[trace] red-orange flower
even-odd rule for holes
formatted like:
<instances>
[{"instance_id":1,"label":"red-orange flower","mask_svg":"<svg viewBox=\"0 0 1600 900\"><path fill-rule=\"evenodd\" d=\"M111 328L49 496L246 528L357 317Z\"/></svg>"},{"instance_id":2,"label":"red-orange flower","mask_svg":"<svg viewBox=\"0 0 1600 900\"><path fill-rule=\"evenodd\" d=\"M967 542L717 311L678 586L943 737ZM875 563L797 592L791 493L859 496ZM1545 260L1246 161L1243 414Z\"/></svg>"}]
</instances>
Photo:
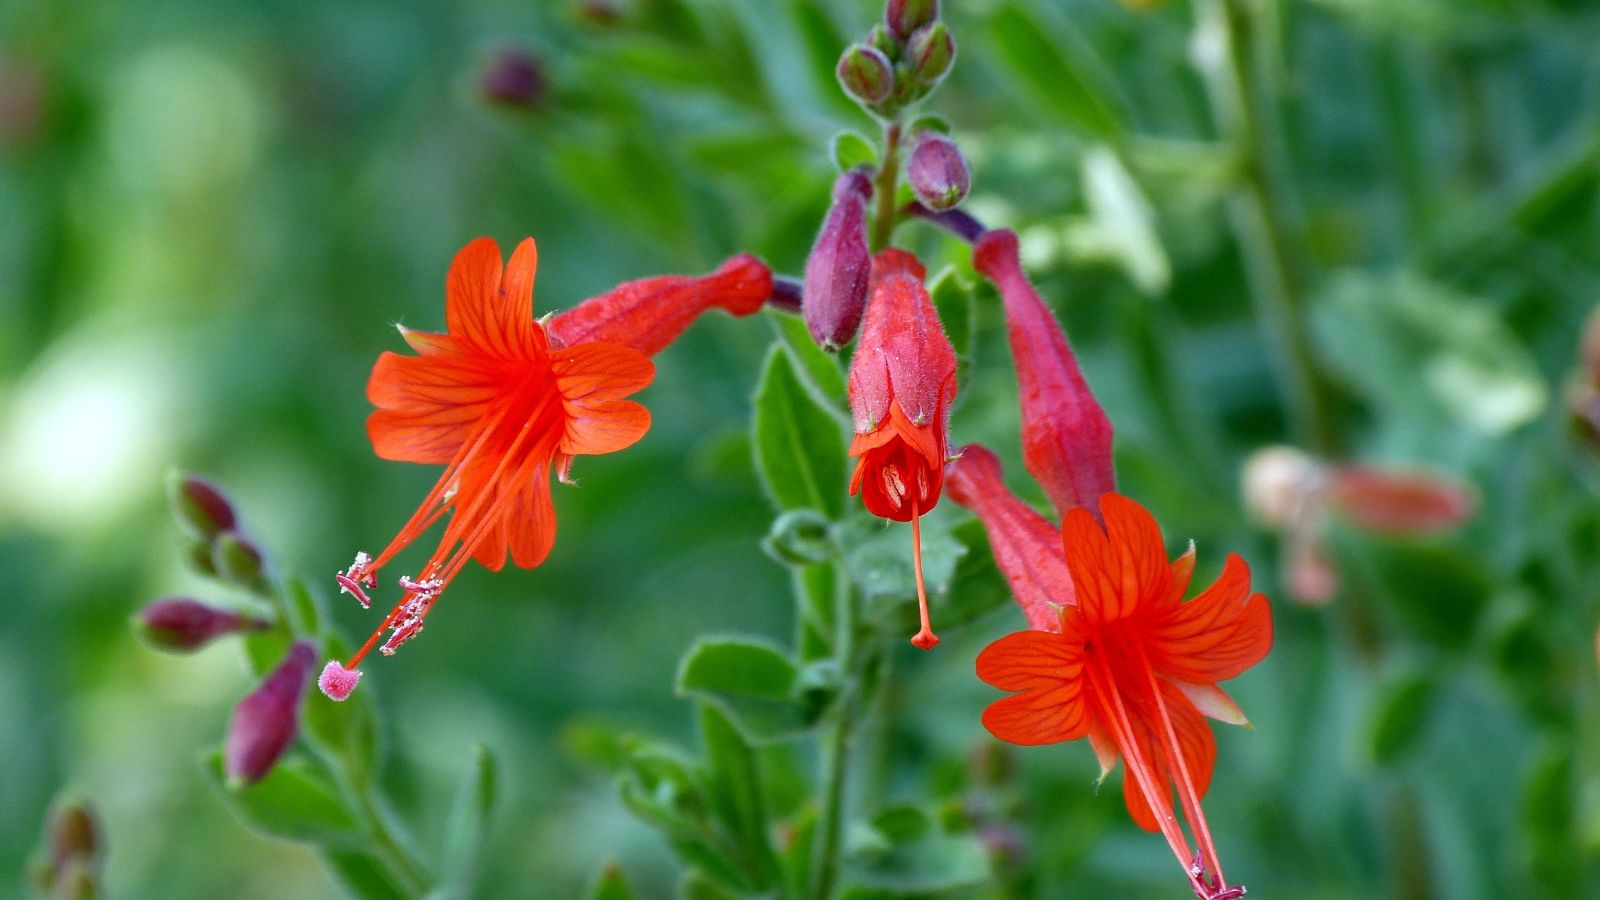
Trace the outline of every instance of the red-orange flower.
<instances>
[{"instance_id":1,"label":"red-orange flower","mask_svg":"<svg viewBox=\"0 0 1600 900\"><path fill-rule=\"evenodd\" d=\"M1015 744L1038 745L1088 738L1106 775L1121 757L1125 763L1124 794L1129 813L1143 829L1162 832L1202 897L1238 896L1227 887L1200 803L1209 785L1216 753L1215 740L1202 716L1245 725L1241 711L1216 684L1239 675L1265 657L1272 644L1271 612L1265 596L1250 591L1248 566L1236 555L1230 555L1218 580L1191 600L1183 601L1194 566L1193 549L1169 563L1158 524L1138 503L1112 492L1100 498L1102 524L1083 506L1068 509L1056 548L1040 542L1038 527L1001 483L998 462L982 447L968 447L952 469L952 496L978 511L996 548L996 557L1033 621L1048 603L1059 615L1047 628L1012 633L984 649L977 661L978 676L993 686L1016 693L989 706L982 721L996 737ZM1199 851L1192 855L1170 800L1174 789Z\"/></svg>"},{"instance_id":2,"label":"red-orange flower","mask_svg":"<svg viewBox=\"0 0 1600 900\"><path fill-rule=\"evenodd\" d=\"M955 355L923 282L924 269L913 255L893 248L880 252L873 262L871 299L850 371L849 389L855 432L849 454L858 459L849 492L861 495L867 509L879 517L912 523L915 567L921 626L911 643L928 650L939 642L931 627L922 572L919 519L939 501L948 453L948 413L957 391Z\"/></svg>"},{"instance_id":3,"label":"red-orange flower","mask_svg":"<svg viewBox=\"0 0 1600 900\"><path fill-rule=\"evenodd\" d=\"M441 518L451 513L438 546L417 577L398 580L406 594L348 663L329 662L319 683L330 696L343 700L355 686L359 661L389 632L380 649L386 655L415 635L446 585L473 559L496 571L509 559L524 569L539 565L550 551L557 530L550 483L551 472L565 480L573 457L614 452L639 441L651 424L648 411L625 398L651 383L655 368L646 354L667 345L702 310L719 305L741 315L756 311L771 290L770 272L752 257L737 257L707 279L673 276L630 283L545 323L533 317L532 297L537 255L533 239L522 240L505 266L495 241L482 237L465 246L452 263L446 285L446 334L400 329L416 356L386 352L377 360L368 385L368 398L378 409L368 418L368 434L378 455L386 459L447 466L434 487L393 540L375 559L362 553L338 582L366 606L379 569Z\"/></svg>"}]
</instances>

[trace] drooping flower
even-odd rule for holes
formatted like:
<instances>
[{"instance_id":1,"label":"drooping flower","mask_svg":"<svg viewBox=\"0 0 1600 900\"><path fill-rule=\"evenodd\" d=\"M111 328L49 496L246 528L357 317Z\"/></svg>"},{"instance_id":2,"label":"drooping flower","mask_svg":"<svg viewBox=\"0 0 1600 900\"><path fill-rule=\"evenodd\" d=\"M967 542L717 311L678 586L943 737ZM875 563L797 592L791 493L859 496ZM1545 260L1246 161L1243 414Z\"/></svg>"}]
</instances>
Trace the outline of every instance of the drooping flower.
<instances>
[{"instance_id":1,"label":"drooping flower","mask_svg":"<svg viewBox=\"0 0 1600 900\"><path fill-rule=\"evenodd\" d=\"M1016 693L989 706L983 724L999 739L1023 746L1088 738L1105 777L1121 758L1125 766L1124 797L1131 816L1143 829L1162 832L1201 898L1237 897L1241 889L1228 887L1200 802L1209 785L1217 747L1203 716L1246 725L1242 712L1217 683L1237 676L1264 658L1272 644L1271 614L1265 596L1250 592L1248 566L1232 554L1216 583L1184 602L1194 564L1193 549L1169 563L1158 525L1139 504L1112 492L1099 501L1103 525L1086 509L1074 506L1065 513L1059 543L1047 540L1046 523L1005 489L997 459L982 447L966 447L950 470L951 497L973 509L984 523L999 563L1034 628L1002 637L979 654L976 672L987 684ZM1199 851L1193 852L1174 811L1173 790Z\"/></svg>"},{"instance_id":2,"label":"drooping flower","mask_svg":"<svg viewBox=\"0 0 1600 900\"><path fill-rule=\"evenodd\" d=\"M532 239L524 239L505 266L496 242L483 237L467 245L452 262L446 286L446 334L400 329L416 356L382 353L369 380L368 397L378 409L368 419L368 434L379 457L392 460L447 466L412 518L374 559L363 552L337 580L365 606L379 570L440 519L450 514L437 548L416 577L398 579L405 595L348 663L330 662L318 683L333 699L345 699L360 677L354 669L387 631L379 651L389 654L416 634L444 589L471 559L497 572L509 559L523 569L540 565L550 550L557 530L549 480L553 473L565 482L573 457L615 452L641 439L651 420L645 408L625 398L651 383L655 368L647 356L666 346L701 312L719 306L738 316L755 312L771 292L771 273L754 257L738 256L707 278L672 276L631 282L544 322L533 317L532 294L538 252Z\"/></svg>"},{"instance_id":3,"label":"drooping flower","mask_svg":"<svg viewBox=\"0 0 1600 900\"><path fill-rule=\"evenodd\" d=\"M1111 423L1090 390L1063 331L1022 270L1017 237L1009 228L987 231L974 243L973 266L995 284L1003 299L1014 363L1018 377L1022 419L1024 463L1062 515L1073 506L1093 509L1100 496L1114 490Z\"/></svg>"},{"instance_id":4,"label":"drooping flower","mask_svg":"<svg viewBox=\"0 0 1600 900\"><path fill-rule=\"evenodd\" d=\"M871 297L848 380L855 433L849 453L858 460L850 486L851 495L860 494L867 509L879 517L912 523L915 567L921 626L911 643L930 650L938 641L931 628L921 563L920 518L938 503L948 454L948 414L957 390L955 355L923 282L925 271L913 255L897 249L882 251L873 261Z\"/></svg>"}]
</instances>

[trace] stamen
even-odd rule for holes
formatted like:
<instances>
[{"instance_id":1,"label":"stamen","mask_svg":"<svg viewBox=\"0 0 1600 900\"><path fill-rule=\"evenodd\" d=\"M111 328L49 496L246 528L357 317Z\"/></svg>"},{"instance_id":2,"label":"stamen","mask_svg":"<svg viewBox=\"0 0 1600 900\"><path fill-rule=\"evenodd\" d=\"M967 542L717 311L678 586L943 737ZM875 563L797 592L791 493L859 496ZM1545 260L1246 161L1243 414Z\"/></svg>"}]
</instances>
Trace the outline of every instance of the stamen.
<instances>
[{"instance_id":1,"label":"stamen","mask_svg":"<svg viewBox=\"0 0 1600 900\"><path fill-rule=\"evenodd\" d=\"M368 587L375 586L375 578L370 571L371 557L363 551L357 553L351 566L343 573L335 574L335 580L339 584L341 593L351 594L363 608L370 608L371 600L362 588L364 582Z\"/></svg>"},{"instance_id":2,"label":"stamen","mask_svg":"<svg viewBox=\"0 0 1600 900\"><path fill-rule=\"evenodd\" d=\"M913 557L920 616L920 631L911 638L911 643L923 650L930 650L939 643L939 639L933 632L931 628L930 616L924 581L920 532L920 516L916 501L912 502L912 511Z\"/></svg>"},{"instance_id":3,"label":"stamen","mask_svg":"<svg viewBox=\"0 0 1600 900\"><path fill-rule=\"evenodd\" d=\"M906 486L901 476L897 465L891 464L883 467L881 473L885 494L896 509L902 506L906 492Z\"/></svg>"}]
</instances>

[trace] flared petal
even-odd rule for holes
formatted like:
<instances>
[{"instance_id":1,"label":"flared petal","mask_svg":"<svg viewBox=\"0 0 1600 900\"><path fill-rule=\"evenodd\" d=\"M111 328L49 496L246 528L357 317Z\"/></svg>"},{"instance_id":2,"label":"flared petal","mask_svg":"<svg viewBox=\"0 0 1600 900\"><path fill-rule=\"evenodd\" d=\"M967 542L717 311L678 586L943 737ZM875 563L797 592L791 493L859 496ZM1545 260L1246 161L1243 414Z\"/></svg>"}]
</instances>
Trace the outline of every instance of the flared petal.
<instances>
[{"instance_id":1,"label":"flared petal","mask_svg":"<svg viewBox=\"0 0 1600 900\"><path fill-rule=\"evenodd\" d=\"M1042 631L1060 630L1060 609L1075 604L1075 588L1068 569L1059 532L1004 485L999 459L988 449L976 444L964 447L947 467L948 487L953 500L974 512L984 525L996 563L1005 576L1015 600L1021 606L1030 627Z\"/></svg>"},{"instance_id":2,"label":"flared petal","mask_svg":"<svg viewBox=\"0 0 1600 900\"><path fill-rule=\"evenodd\" d=\"M1151 666L1171 679L1196 683L1212 683L1233 678L1263 659L1272 646L1273 634L1271 614L1267 600L1262 594L1250 594L1249 566L1236 554L1230 554L1217 581L1190 601L1164 611L1164 615L1151 617L1141 628L1151 655Z\"/></svg>"},{"instance_id":3,"label":"flared petal","mask_svg":"<svg viewBox=\"0 0 1600 900\"><path fill-rule=\"evenodd\" d=\"M557 450L565 456L602 454L622 449L638 441L648 430L650 423L649 411L637 403L620 399L646 387L654 377L654 364L639 351L616 344L589 343L554 351L552 364L566 413L565 431Z\"/></svg>"},{"instance_id":4,"label":"flared petal","mask_svg":"<svg viewBox=\"0 0 1600 900\"><path fill-rule=\"evenodd\" d=\"M1038 745L1074 740L1084 736L1090 724L1083 696L1084 647L1059 635L1035 630L1010 634L991 644L979 655L976 668L979 678L997 688L1021 692L991 704L982 715L985 727L999 739L1018 745Z\"/></svg>"},{"instance_id":5,"label":"flared petal","mask_svg":"<svg viewBox=\"0 0 1600 900\"><path fill-rule=\"evenodd\" d=\"M1188 773L1198 797L1203 798L1209 786L1216 755L1215 737L1199 712L1174 685L1159 680L1163 703L1167 708ZM1143 759L1154 761L1156 769L1154 781L1167 794L1166 801L1169 806L1174 803L1172 790L1177 771L1172 762L1164 726L1154 709L1145 709L1135 716L1134 725ZM1157 819L1134 773L1124 771L1124 799L1131 818L1144 830L1154 832L1159 830ZM1130 756L1124 753L1125 770Z\"/></svg>"},{"instance_id":6,"label":"flared petal","mask_svg":"<svg viewBox=\"0 0 1600 900\"><path fill-rule=\"evenodd\" d=\"M1203 716L1229 724L1250 727L1250 723L1237 703L1225 692L1214 684L1198 684L1187 682L1173 682L1180 692L1191 701Z\"/></svg>"},{"instance_id":7,"label":"flared petal","mask_svg":"<svg viewBox=\"0 0 1600 900\"><path fill-rule=\"evenodd\" d=\"M540 565L549 554L556 536L556 519L547 470L542 465L524 485L510 488L513 492L504 506L499 525L491 530L474 550L474 558L492 572L503 568L508 555L519 568L532 568Z\"/></svg>"},{"instance_id":8,"label":"flared petal","mask_svg":"<svg viewBox=\"0 0 1600 900\"><path fill-rule=\"evenodd\" d=\"M524 239L517 247L509 266L503 269L499 247L491 238L478 238L462 249L453 260L447 279L446 316L448 332L478 353L502 359L526 358L533 344L532 288L537 262L536 248L531 238Z\"/></svg>"},{"instance_id":9,"label":"flared petal","mask_svg":"<svg viewBox=\"0 0 1600 900\"><path fill-rule=\"evenodd\" d=\"M379 409L368 417L368 435L378 456L385 459L428 464L448 463L495 399L500 388L499 378L490 368L471 358L456 356L411 357L385 351L379 358L368 381L367 397Z\"/></svg>"}]
</instances>

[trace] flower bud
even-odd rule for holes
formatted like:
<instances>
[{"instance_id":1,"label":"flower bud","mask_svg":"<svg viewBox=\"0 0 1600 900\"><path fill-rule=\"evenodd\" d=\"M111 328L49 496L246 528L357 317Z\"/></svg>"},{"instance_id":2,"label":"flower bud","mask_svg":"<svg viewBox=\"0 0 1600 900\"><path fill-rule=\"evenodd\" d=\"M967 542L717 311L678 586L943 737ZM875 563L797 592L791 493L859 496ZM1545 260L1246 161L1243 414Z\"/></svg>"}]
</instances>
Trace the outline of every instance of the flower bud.
<instances>
[{"instance_id":1,"label":"flower bud","mask_svg":"<svg viewBox=\"0 0 1600 900\"><path fill-rule=\"evenodd\" d=\"M92 809L82 800L61 800L53 808L47 825L50 863L57 871L71 860L94 860L99 855L101 840L101 829Z\"/></svg>"},{"instance_id":2,"label":"flower bud","mask_svg":"<svg viewBox=\"0 0 1600 900\"><path fill-rule=\"evenodd\" d=\"M920 202L927 208L936 212L943 212L953 208L964 199L970 188L970 171L967 161L956 144L944 135L932 132L925 132L919 136L907 164L907 178Z\"/></svg>"},{"instance_id":3,"label":"flower bud","mask_svg":"<svg viewBox=\"0 0 1600 900\"><path fill-rule=\"evenodd\" d=\"M1308 511L1308 506L1323 488L1326 477L1324 466L1307 454L1288 446L1269 446L1253 453L1246 461L1242 469L1241 484L1244 504L1248 512L1262 524L1271 528L1287 528L1302 520Z\"/></svg>"},{"instance_id":4,"label":"flower bud","mask_svg":"<svg viewBox=\"0 0 1600 900\"><path fill-rule=\"evenodd\" d=\"M827 518L814 510L800 509L784 512L775 520L762 544L764 550L777 561L785 565L803 566L824 561L833 556L834 548L830 534L830 524Z\"/></svg>"},{"instance_id":5,"label":"flower bud","mask_svg":"<svg viewBox=\"0 0 1600 900\"><path fill-rule=\"evenodd\" d=\"M480 78L480 90L486 99L505 106L531 110L541 106L547 92L547 80L539 61L526 51L503 49L494 54L487 64Z\"/></svg>"},{"instance_id":6,"label":"flower bud","mask_svg":"<svg viewBox=\"0 0 1600 900\"><path fill-rule=\"evenodd\" d=\"M213 556L213 547L209 540L197 540L188 542L182 549L181 558L192 570L199 574L210 577L215 577L217 573Z\"/></svg>"},{"instance_id":7,"label":"flower bud","mask_svg":"<svg viewBox=\"0 0 1600 900\"><path fill-rule=\"evenodd\" d=\"M937 0L888 0L885 11L885 24L891 33L903 40L938 18L939 10Z\"/></svg>"},{"instance_id":8,"label":"flower bud","mask_svg":"<svg viewBox=\"0 0 1600 900\"><path fill-rule=\"evenodd\" d=\"M1476 512L1476 496L1469 487L1441 476L1420 472L1388 471L1369 466L1341 465L1333 468L1328 488L1329 503L1354 524L1371 531L1393 534L1425 534L1460 525Z\"/></svg>"},{"instance_id":9,"label":"flower bud","mask_svg":"<svg viewBox=\"0 0 1600 900\"><path fill-rule=\"evenodd\" d=\"M195 651L223 635L268 627L269 623L187 598L170 598L157 601L145 607L133 620L135 631L150 645L159 649L181 652Z\"/></svg>"},{"instance_id":10,"label":"flower bud","mask_svg":"<svg viewBox=\"0 0 1600 900\"><path fill-rule=\"evenodd\" d=\"M887 56L881 51L871 46L856 44L846 49L837 66L837 74L841 85L850 98L867 105L877 104L889 98L894 88L893 68Z\"/></svg>"},{"instance_id":11,"label":"flower bud","mask_svg":"<svg viewBox=\"0 0 1600 900\"><path fill-rule=\"evenodd\" d=\"M954 39L948 28L940 21L918 30L911 38L906 52L913 81L917 84L915 97L923 96L939 83L951 69L955 55Z\"/></svg>"},{"instance_id":12,"label":"flower bud","mask_svg":"<svg viewBox=\"0 0 1600 900\"><path fill-rule=\"evenodd\" d=\"M899 39L894 36L882 23L874 26L866 41L866 45L879 51L887 59L894 61L898 59L903 48Z\"/></svg>"},{"instance_id":13,"label":"flower bud","mask_svg":"<svg viewBox=\"0 0 1600 900\"><path fill-rule=\"evenodd\" d=\"M212 547L214 565L220 576L234 583L247 586L258 582L263 572L263 557L253 542L236 532L229 531L217 536Z\"/></svg>"},{"instance_id":14,"label":"flower bud","mask_svg":"<svg viewBox=\"0 0 1600 900\"><path fill-rule=\"evenodd\" d=\"M871 264L866 227L865 207L872 192L871 182L863 172L855 170L840 175L833 187L833 202L806 263L802 297L802 312L814 339L826 350L836 350L851 340L859 327L866 305Z\"/></svg>"},{"instance_id":15,"label":"flower bud","mask_svg":"<svg viewBox=\"0 0 1600 900\"><path fill-rule=\"evenodd\" d=\"M236 706L225 743L224 752L225 773L229 785L236 788L257 782L267 774L297 737L300 712L310 674L315 662L315 651L310 643L301 640L291 647L282 663L249 695Z\"/></svg>"},{"instance_id":16,"label":"flower bud","mask_svg":"<svg viewBox=\"0 0 1600 900\"><path fill-rule=\"evenodd\" d=\"M235 527L237 520L232 506L222 493L205 480L177 472L168 474L167 489L170 509L177 523L196 538L207 541L219 533Z\"/></svg>"}]
</instances>

